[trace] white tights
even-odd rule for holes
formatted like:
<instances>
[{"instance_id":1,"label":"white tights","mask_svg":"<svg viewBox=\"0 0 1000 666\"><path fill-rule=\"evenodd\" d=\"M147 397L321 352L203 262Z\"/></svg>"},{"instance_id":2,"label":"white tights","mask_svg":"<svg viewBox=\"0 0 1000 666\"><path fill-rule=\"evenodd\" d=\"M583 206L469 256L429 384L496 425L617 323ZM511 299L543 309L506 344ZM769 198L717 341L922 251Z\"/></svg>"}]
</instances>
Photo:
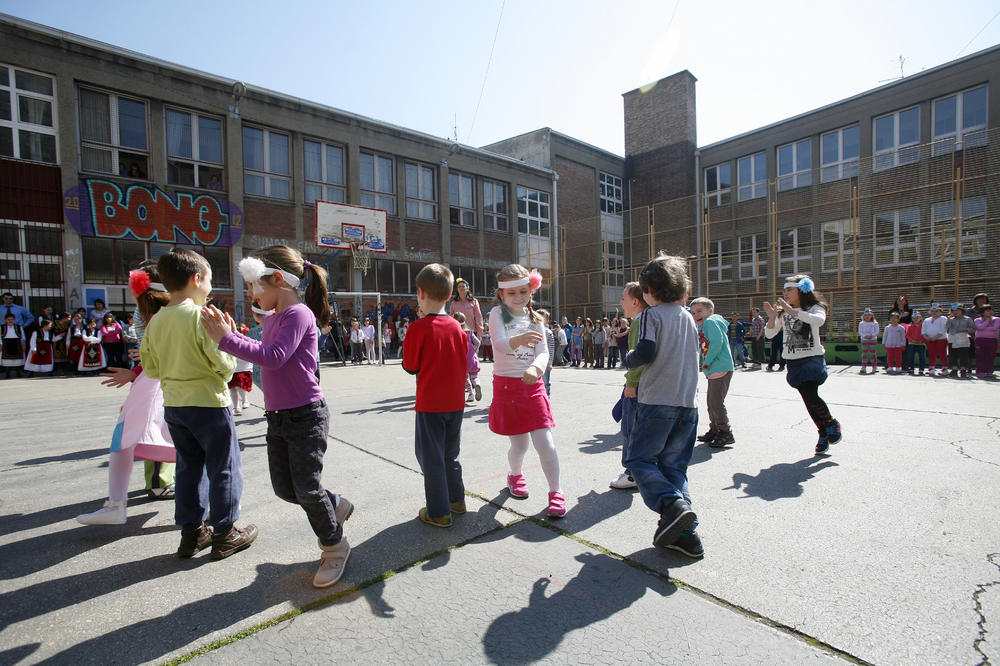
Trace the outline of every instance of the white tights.
<instances>
[{"instance_id":1,"label":"white tights","mask_svg":"<svg viewBox=\"0 0 1000 666\"><path fill-rule=\"evenodd\" d=\"M548 482L550 492L561 492L559 461L550 428L545 428L518 435L510 436L510 448L508 452L508 459L511 475L516 476L522 473L523 461L529 447L529 439L538 454L543 472Z\"/></svg>"},{"instance_id":2,"label":"white tights","mask_svg":"<svg viewBox=\"0 0 1000 666\"><path fill-rule=\"evenodd\" d=\"M236 387L231 387L229 388L234 409L238 408L242 408L243 403L247 401L247 393L244 389Z\"/></svg>"},{"instance_id":3,"label":"white tights","mask_svg":"<svg viewBox=\"0 0 1000 666\"><path fill-rule=\"evenodd\" d=\"M134 447L128 449L110 452L109 473L109 499L114 502L121 501L126 501L129 482L133 468L134 456Z\"/></svg>"}]
</instances>

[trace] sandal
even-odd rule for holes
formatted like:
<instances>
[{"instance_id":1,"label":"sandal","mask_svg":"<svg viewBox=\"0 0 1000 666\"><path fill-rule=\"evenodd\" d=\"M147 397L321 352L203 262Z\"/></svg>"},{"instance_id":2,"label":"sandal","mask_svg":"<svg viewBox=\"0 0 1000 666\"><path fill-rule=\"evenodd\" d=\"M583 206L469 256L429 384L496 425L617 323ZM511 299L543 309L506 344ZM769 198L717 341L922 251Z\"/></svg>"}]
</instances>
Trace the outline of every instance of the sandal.
<instances>
[{"instance_id":1,"label":"sandal","mask_svg":"<svg viewBox=\"0 0 1000 666\"><path fill-rule=\"evenodd\" d=\"M556 518L562 518L566 512L565 501L566 503L565 497L562 492L556 491L548 493L548 508L547 513L549 517Z\"/></svg>"},{"instance_id":2,"label":"sandal","mask_svg":"<svg viewBox=\"0 0 1000 666\"><path fill-rule=\"evenodd\" d=\"M520 499L528 498L529 494L528 488L523 474L516 475L507 475L507 484L511 496Z\"/></svg>"}]
</instances>

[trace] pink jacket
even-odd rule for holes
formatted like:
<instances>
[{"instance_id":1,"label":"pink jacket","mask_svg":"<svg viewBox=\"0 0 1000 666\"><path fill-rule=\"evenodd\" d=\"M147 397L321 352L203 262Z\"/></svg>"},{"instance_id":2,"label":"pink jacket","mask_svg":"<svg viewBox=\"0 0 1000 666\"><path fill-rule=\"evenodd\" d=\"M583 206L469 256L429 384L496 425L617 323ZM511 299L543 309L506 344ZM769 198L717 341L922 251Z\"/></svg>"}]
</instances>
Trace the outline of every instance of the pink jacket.
<instances>
[{"instance_id":1,"label":"pink jacket","mask_svg":"<svg viewBox=\"0 0 1000 666\"><path fill-rule=\"evenodd\" d=\"M481 338L483 333L483 316L479 305L478 300L459 300L456 298L451 301L450 308L450 314L453 315L457 312L463 313L466 318L466 324L478 338Z\"/></svg>"},{"instance_id":2,"label":"pink jacket","mask_svg":"<svg viewBox=\"0 0 1000 666\"><path fill-rule=\"evenodd\" d=\"M979 317L974 322L977 338L991 339L997 339L1000 331L1000 318L993 317L987 322L983 317Z\"/></svg>"}]
</instances>

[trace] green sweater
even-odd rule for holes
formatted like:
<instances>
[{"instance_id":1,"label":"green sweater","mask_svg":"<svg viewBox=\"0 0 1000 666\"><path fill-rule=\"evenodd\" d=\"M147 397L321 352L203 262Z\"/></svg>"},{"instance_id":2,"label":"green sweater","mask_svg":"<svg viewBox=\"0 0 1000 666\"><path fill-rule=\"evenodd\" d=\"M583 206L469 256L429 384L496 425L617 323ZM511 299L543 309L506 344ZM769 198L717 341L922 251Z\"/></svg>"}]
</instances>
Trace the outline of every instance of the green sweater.
<instances>
[{"instance_id":1,"label":"green sweater","mask_svg":"<svg viewBox=\"0 0 1000 666\"><path fill-rule=\"evenodd\" d=\"M626 386L634 388L638 388L641 375L646 365L642 365L625 371ZM628 339L628 350L634 350L638 342L639 328L638 315L630 324Z\"/></svg>"},{"instance_id":2,"label":"green sweater","mask_svg":"<svg viewBox=\"0 0 1000 666\"><path fill-rule=\"evenodd\" d=\"M218 344L209 337L200 322L201 308L189 299L177 305L164 307L148 322L140 349L143 372L152 378L160 380L166 407L228 407L231 403L227 387L235 368L235 358L218 350Z\"/></svg>"}]
</instances>

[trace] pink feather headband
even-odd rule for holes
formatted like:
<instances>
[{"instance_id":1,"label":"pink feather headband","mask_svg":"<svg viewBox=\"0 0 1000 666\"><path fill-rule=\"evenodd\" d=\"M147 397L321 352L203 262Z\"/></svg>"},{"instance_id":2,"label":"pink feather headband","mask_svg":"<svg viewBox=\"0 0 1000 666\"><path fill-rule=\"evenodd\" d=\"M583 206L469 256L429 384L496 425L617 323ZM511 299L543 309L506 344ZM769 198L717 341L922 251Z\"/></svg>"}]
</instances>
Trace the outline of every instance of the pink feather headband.
<instances>
[{"instance_id":1,"label":"pink feather headband","mask_svg":"<svg viewBox=\"0 0 1000 666\"><path fill-rule=\"evenodd\" d=\"M498 288L502 289L520 287L518 286L530 285L532 293L537 290L542 286L543 281L543 277L537 269L532 269L528 276L511 280L498 282Z\"/></svg>"}]
</instances>

